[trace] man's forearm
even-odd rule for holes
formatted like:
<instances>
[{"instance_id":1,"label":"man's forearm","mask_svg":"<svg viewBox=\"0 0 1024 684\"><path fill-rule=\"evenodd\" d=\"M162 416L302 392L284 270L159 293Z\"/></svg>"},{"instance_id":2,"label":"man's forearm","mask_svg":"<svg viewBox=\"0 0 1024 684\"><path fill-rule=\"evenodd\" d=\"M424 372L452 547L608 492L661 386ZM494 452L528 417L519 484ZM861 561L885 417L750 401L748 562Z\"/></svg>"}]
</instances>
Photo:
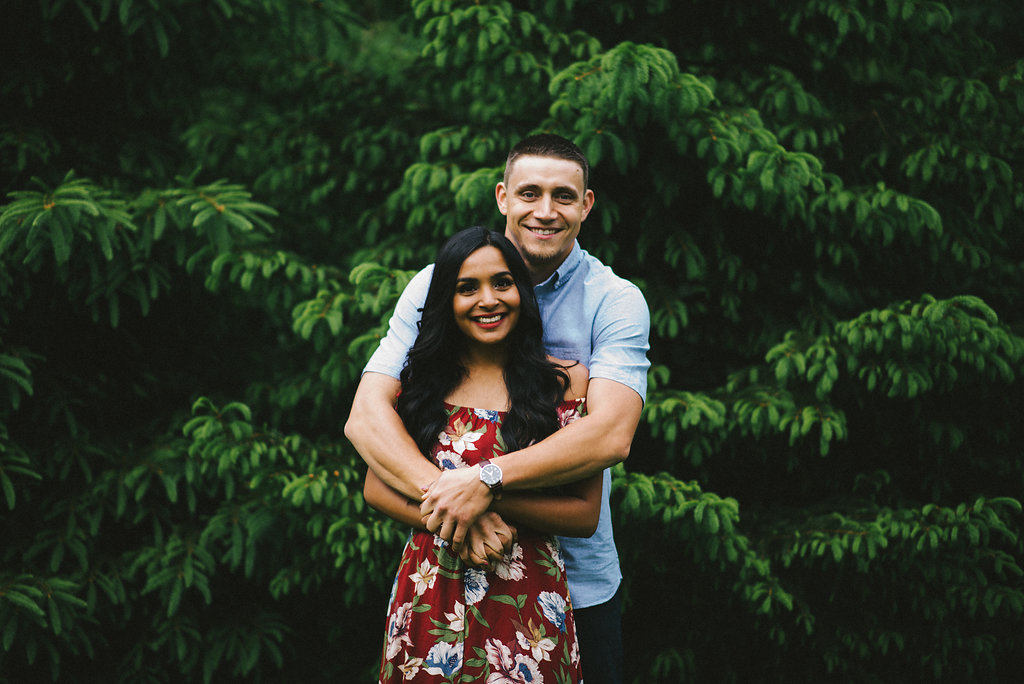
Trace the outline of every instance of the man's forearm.
<instances>
[{"instance_id":1,"label":"man's forearm","mask_svg":"<svg viewBox=\"0 0 1024 684\"><path fill-rule=\"evenodd\" d=\"M628 456L634 434L638 424L643 402L635 392L618 383L596 379L591 381L587 397L589 413L532 446L494 459L503 470L503 486L512 490L558 485L581 480L625 460Z\"/></svg>"},{"instance_id":2,"label":"man's forearm","mask_svg":"<svg viewBox=\"0 0 1024 684\"><path fill-rule=\"evenodd\" d=\"M368 373L364 375L356 392L349 417L345 425L345 434L367 464L384 483L413 500L418 501L424 489L438 477L440 470L419 451L394 408L392 401L398 385L397 380L377 374Z\"/></svg>"},{"instance_id":3,"label":"man's forearm","mask_svg":"<svg viewBox=\"0 0 1024 684\"><path fill-rule=\"evenodd\" d=\"M533 446L492 459L503 471L503 487L513 491L570 483L585 479L622 460L627 456L636 424L632 419L622 420L623 414L599 414L579 419ZM479 480L479 466L445 471L432 487L420 508L428 529L457 545L477 516L492 504L490 489Z\"/></svg>"},{"instance_id":4,"label":"man's forearm","mask_svg":"<svg viewBox=\"0 0 1024 684\"><path fill-rule=\"evenodd\" d=\"M629 443L615 442L611 439L600 437L604 430L591 430L598 425L589 425L584 418L560 430L546 439L527 448L492 459L503 470L503 488L517 490L560 485L583 479L625 460L629 453Z\"/></svg>"},{"instance_id":5,"label":"man's forearm","mask_svg":"<svg viewBox=\"0 0 1024 684\"><path fill-rule=\"evenodd\" d=\"M418 450L403 429L397 431L394 426L389 426L386 420L380 420L370 429L359 427L350 430L347 424L345 433L370 468L387 485L413 500L418 500L424 489L432 483L440 473L439 469L428 461ZM397 428L402 426L399 420Z\"/></svg>"}]
</instances>

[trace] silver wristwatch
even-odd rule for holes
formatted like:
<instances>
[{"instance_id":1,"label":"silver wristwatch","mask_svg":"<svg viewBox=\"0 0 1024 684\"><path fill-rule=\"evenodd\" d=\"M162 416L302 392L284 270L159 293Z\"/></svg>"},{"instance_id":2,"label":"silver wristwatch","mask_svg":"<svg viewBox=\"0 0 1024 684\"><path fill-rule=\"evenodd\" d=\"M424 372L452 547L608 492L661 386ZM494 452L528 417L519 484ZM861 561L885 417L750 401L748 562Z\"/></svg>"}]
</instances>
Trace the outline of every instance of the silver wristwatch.
<instances>
[{"instance_id":1,"label":"silver wristwatch","mask_svg":"<svg viewBox=\"0 0 1024 684\"><path fill-rule=\"evenodd\" d=\"M495 499L500 499L502 491L502 478L503 476L501 468L487 458L481 458L481 468L479 477L481 482L488 486Z\"/></svg>"}]
</instances>

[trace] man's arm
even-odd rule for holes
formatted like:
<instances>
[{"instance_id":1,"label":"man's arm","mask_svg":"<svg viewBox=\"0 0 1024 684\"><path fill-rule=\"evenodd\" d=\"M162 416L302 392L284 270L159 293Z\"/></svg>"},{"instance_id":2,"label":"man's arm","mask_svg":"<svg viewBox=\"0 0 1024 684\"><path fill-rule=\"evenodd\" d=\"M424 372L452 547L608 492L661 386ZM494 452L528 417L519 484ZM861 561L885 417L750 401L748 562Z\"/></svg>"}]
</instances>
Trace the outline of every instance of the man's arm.
<instances>
[{"instance_id":1,"label":"man's arm","mask_svg":"<svg viewBox=\"0 0 1024 684\"><path fill-rule=\"evenodd\" d=\"M513 490L555 485L580 480L627 459L644 403L635 390L612 380L592 378L587 391L587 415L559 430L543 440L527 448L492 459L503 471L503 487ZM421 512L428 528L444 538L459 541L473 518L470 514L485 510L491 503L491 492L479 479L479 466L443 472L424 497Z\"/></svg>"},{"instance_id":2,"label":"man's arm","mask_svg":"<svg viewBox=\"0 0 1024 684\"><path fill-rule=\"evenodd\" d=\"M400 386L399 375L406 361L409 350L416 340L421 309L428 290L433 267L426 267L416 274L403 291L390 318L387 332L369 361L360 380L344 430L346 435L369 466L384 483L415 501L420 499L423 489L438 476L438 469L420 453L394 408Z\"/></svg>"},{"instance_id":3,"label":"man's arm","mask_svg":"<svg viewBox=\"0 0 1024 684\"><path fill-rule=\"evenodd\" d=\"M370 468L364 484L364 496L370 505L397 520L418 528L425 527L417 507L408 500L419 501L424 490L438 477L439 469L423 456L408 433L394 408L394 399L400 384L398 380L379 373L367 372L361 379L345 429L346 437L351 441ZM516 535L515 528L507 524L496 514L488 513L485 506L474 516L464 518L464 527L457 543L453 543L452 550L470 564L484 566L501 558L502 554L509 551Z\"/></svg>"},{"instance_id":4,"label":"man's arm","mask_svg":"<svg viewBox=\"0 0 1024 684\"><path fill-rule=\"evenodd\" d=\"M594 377L590 382L587 394L587 414L554 433L544 440L522 450L493 459L502 469L504 486L514 490L563 484L585 478L624 461L629 455L633 437L639 422L644 401L634 390L618 382Z\"/></svg>"},{"instance_id":5,"label":"man's arm","mask_svg":"<svg viewBox=\"0 0 1024 684\"><path fill-rule=\"evenodd\" d=\"M420 452L395 410L394 405L400 384L398 379L377 372L365 372L360 380L344 430L345 435L352 443L360 455L377 476L387 485L413 500L419 500L423 492L439 476L439 469Z\"/></svg>"},{"instance_id":6,"label":"man's arm","mask_svg":"<svg viewBox=\"0 0 1024 684\"><path fill-rule=\"evenodd\" d=\"M646 357L649 346L649 312L643 296L635 286L627 284L603 300L594 320L594 345L590 360L590 383L586 393L588 414L536 444L494 460L502 468L504 488L519 489L564 483L585 477L626 459L642 412L649 362ZM444 473L425 496L421 509L428 528L446 538L457 539L468 519L461 517L467 511L483 510L489 503L490 495L485 486L478 481L478 467L466 473Z\"/></svg>"},{"instance_id":7,"label":"man's arm","mask_svg":"<svg viewBox=\"0 0 1024 684\"><path fill-rule=\"evenodd\" d=\"M501 560L504 554L510 552L517 536L516 529L508 524L495 512L487 512L478 519L469 530L463 546L459 551L460 558L469 565L477 567L488 567ZM420 516L418 504L406 498L379 479L372 470L368 470L364 482L364 498L368 505L395 520L416 529L422 530L426 529Z\"/></svg>"}]
</instances>

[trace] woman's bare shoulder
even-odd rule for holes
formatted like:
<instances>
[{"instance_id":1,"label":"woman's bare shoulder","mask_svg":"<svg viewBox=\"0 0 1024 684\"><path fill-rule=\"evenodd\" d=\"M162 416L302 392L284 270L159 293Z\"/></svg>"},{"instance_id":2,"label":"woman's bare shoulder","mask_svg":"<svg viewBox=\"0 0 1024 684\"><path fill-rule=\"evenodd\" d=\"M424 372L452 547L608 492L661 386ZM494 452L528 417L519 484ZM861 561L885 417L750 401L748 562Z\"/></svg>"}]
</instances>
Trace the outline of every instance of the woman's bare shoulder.
<instances>
[{"instance_id":1,"label":"woman's bare shoulder","mask_svg":"<svg viewBox=\"0 0 1024 684\"><path fill-rule=\"evenodd\" d=\"M549 356L549 361L561 367L567 374L570 380L570 385L566 393L565 400L572 400L586 397L588 383L589 381L589 369L581 363L577 361L569 361Z\"/></svg>"}]
</instances>

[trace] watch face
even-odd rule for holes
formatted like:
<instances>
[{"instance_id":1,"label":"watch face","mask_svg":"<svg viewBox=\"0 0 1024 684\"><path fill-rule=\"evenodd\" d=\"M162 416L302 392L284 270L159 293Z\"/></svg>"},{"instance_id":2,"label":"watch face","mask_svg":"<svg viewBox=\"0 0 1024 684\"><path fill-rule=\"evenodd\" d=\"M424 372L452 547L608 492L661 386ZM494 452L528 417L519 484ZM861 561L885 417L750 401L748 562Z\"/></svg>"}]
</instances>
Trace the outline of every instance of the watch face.
<instances>
[{"instance_id":1,"label":"watch face","mask_svg":"<svg viewBox=\"0 0 1024 684\"><path fill-rule=\"evenodd\" d=\"M502 473L500 468L492 463L488 463L482 467L480 474L480 478L483 483L491 487L501 483L502 477Z\"/></svg>"}]
</instances>

